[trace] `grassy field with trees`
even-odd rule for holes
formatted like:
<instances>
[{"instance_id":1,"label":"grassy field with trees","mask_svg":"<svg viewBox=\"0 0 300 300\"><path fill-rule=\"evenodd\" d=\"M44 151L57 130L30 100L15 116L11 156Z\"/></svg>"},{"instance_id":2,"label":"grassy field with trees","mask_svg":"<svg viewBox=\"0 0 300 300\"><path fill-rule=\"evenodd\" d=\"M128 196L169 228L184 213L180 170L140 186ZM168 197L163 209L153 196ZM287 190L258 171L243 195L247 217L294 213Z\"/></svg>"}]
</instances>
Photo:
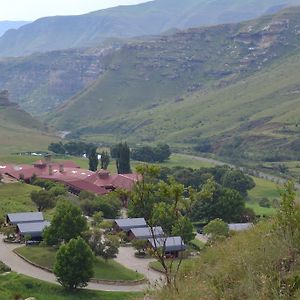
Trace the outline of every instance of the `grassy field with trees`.
<instances>
[{"instance_id":1,"label":"grassy field with trees","mask_svg":"<svg viewBox=\"0 0 300 300\"><path fill-rule=\"evenodd\" d=\"M94 277L98 279L105 280L122 280L133 281L139 279L143 279L142 275L126 268L118 263L112 260L105 260L101 257L97 257L94 264ZM54 266L55 262L55 257L57 252L58 251L51 247L33 246L28 247L22 247L15 250L18 254L23 256L29 260L44 267L48 268L52 270Z\"/></svg>"}]
</instances>

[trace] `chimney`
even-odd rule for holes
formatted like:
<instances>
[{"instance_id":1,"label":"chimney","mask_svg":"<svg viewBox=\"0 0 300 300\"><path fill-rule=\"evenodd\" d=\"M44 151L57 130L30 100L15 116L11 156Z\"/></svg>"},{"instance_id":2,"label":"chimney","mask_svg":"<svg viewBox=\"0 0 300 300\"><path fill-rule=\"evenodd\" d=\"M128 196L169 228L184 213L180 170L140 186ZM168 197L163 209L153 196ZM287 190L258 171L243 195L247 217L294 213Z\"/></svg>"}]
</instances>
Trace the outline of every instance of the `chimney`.
<instances>
[{"instance_id":1,"label":"chimney","mask_svg":"<svg viewBox=\"0 0 300 300\"><path fill-rule=\"evenodd\" d=\"M48 167L49 171L49 175L53 175L53 170L52 165L49 165Z\"/></svg>"},{"instance_id":2,"label":"chimney","mask_svg":"<svg viewBox=\"0 0 300 300\"><path fill-rule=\"evenodd\" d=\"M100 170L98 173L99 178L101 179L105 179L109 178L109 172L106 170Z\"/></svg>"},{"instance_id":3,"label":"chimney","mask_svg":"<svg viewBox=\"0 0 300 300\"><path fill-rule=\"evenodd\" d=\"M64 173L64 166L65 165L61 164L59 166L59 171L60 173Z\"/></svg>"},{"instance_id":4,"label":"chimney","mask_svg":"<svg viewBox=\"0 0 300 300\"><path fill-rule=\"evenodd\" d=\"M44 156L45 160L45 161L47 164L51 162L52 158L53 157L49 154L47 154Z\"/></svg>"}]
</instances>

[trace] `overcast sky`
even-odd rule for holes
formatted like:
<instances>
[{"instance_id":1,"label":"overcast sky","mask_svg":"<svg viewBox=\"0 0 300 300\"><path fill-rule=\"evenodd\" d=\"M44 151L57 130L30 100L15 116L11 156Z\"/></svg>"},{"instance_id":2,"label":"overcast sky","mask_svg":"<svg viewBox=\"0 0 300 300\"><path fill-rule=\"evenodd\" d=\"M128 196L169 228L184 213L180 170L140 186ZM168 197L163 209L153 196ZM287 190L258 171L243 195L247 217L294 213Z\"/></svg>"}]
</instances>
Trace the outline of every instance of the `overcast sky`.
<instances>
[{"instance_id":1,"label":"overcast sky","mask_svg":"<svg viewBox=\"0 0 300 300\"><path fill-rule=\"evenodd\" d=\"M140 3L150 1L148 0L0 0L0 20L34 20L44 16L65 15L83 14L88 12L119 5L127 5Z\"/></svg>"}]
</instances>

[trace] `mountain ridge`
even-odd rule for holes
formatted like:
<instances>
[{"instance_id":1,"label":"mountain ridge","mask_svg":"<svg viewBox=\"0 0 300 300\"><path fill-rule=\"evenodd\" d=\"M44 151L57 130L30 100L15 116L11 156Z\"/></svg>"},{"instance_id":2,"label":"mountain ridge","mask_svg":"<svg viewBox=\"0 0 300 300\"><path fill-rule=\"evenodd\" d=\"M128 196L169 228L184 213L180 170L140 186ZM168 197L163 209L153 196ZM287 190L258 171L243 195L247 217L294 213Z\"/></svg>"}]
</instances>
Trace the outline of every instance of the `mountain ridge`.
<instances>
[{"instance_id":1,"label":"mountain ridge","mask_svg":"<svg viewBox=\"0 0 300 300\"><path fill-rule=\"evenodd\" d=\"M132 42L122 47L112 59L111 63L114 67L106 71L101 78L72 98L57 111L50 115L48 119L51 123L61 129L71 130L74 138L82 137L99 142L105 142L120 139L126 139L134 143L154 143L162 140L182 148L191 148L207 140L214 152L223 154L237 152L242 148L244 156L255 157L255 145L262 150L261 157L270 156L270 149L274 151L274 145L286 153L286 157L297 156L297 144L300 138L296 125L298 119L285 120L278 117L279 112L287 116L286 107L288 103L294 107L300 101L297 95L298 77L293 65L288 62L289 56L298 58L300 46L300 25L299 21L300 9L292 7L274 15L238 24L230 24L204 28L189 29L170 36L163 36L144 41ZM280 71L286 73L285 66L294 71L286 74L287 81L279 90L275 82L280 78ZM270 88L264 88L255 78L261 77L263 81L268 82ZM281 63L279 73L274 71L274 65ZM288 100L286 104L279 104L280 97ZM253 101L261 114L250 106ZM228 116L223 116L221 110L227 111ZM274 103L278 103L279 111L274 107ZM260 86L258 92L253 82ZM273 81L268 80L274 72ZM251 86L251 90L244 87Z\"/></svg>"},{"instance_id":2,"label":"mountain ridge","mask_svg":"<svg viewBox=\"0 0 300 300\"><path fill-rule=\"evenodd\" d=\"M271 10L273 12L287 5L293 5L300 4L300 0L267 0L263 1L257 0L248 0L242 4L237 0L224 1L196 0L157 0L131 6L123 6L112 8L78 16L63 16L42 18L17 30L11 30L5 34L0 38L0 56L20 56L27 55L37 52L44 52L72 48L97 46L107 38L130 38L135 36L160 34L172 28L184 29L189 27L206 26L216 24L236 22L258 17Z\"/></svg>"}]
</instances>

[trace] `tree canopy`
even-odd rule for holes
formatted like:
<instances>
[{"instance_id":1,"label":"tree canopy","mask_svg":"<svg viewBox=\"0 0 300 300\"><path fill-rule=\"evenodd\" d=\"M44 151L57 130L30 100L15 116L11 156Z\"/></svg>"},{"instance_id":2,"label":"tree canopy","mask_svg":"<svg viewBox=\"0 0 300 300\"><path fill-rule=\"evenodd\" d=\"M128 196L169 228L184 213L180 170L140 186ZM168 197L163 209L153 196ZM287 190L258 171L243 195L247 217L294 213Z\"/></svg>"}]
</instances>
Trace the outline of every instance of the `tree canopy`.
<instances>
[{"instance_id":1,"label":"tree canopy","mask_svg":"<svg viewBox=\"0 0 300 300\"><path fill-rule=\"evenodd\" d=\"M51 225L46 228L43 235L45 242L49 245L55 245L61 242L67 242L74 238L82 235L82 233L88 229L87 222L80 209L67 201L60 201L56 208L55 213L52 220Z\"/></svg>"},{"instance_id":2,"label":"tree canopy","mask_svg":"<svg viewBox=\"0 0 300 300\"><path fill-rule=\"evenodd\" d=\"M94 256L92 251L85 241L79 237L77 239L71 239L66 245L61 245L58 251L56 256L56 260L53 271L56 276L59 283L64 287L72 290L78 287L86 287L93 274Z\"/></svg>"}]
</instances>

